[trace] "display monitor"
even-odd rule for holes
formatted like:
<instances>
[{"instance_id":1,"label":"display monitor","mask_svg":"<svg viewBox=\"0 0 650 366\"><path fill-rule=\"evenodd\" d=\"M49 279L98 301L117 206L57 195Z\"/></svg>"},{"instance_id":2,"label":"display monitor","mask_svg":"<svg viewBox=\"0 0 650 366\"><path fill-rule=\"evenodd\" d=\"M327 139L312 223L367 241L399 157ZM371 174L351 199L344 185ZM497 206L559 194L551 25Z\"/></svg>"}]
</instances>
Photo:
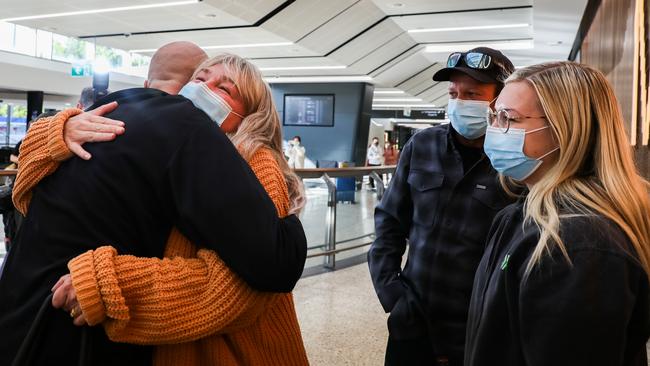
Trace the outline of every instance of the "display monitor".
<instances>
[{"instance_id":1,"label":"display monitor","mask_svg":"<svg viewBox=\"0 0 650 366\"><path fill-rule=\"evenodd\" d=\"M283 124L287 126L323 126L328 127L334 125L334 94L303 94L299 95L295 94L284 94Z\"/></svg>"}]
</instances>

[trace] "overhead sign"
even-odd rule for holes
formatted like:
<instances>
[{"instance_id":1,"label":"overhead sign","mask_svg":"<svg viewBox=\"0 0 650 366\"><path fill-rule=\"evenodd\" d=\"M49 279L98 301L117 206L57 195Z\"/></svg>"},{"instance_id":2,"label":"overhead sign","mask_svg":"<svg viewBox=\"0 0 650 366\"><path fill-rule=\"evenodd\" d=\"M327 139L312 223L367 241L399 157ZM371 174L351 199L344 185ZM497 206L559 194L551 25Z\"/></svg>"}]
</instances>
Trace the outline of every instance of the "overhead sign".
<instances>
[{"instance_id":1,"label":"overhead sign","mask_svg":"<svg viewBox=\"0 0 650 366\"><path fill-rule=\"evenodd\" d=\"M445 119L445 109L435 109L421 110L411 109L410 113L406 114L404 109L396 109L394 110L372 110L371 116L374 118L396 118L419 119L433 119L440 120Z\"/></svg>"},{"instance_id":2,"label":"overhead sign","mask_svg":"<svg viewBox=\"0 0 650 366\"><path fill-rule=\"evenodd\" d=\"M87 77L92 76L92 68L91 64L87 63L85 64L73 64L71 70L71 76L74 77Z\"/></svg>"}]
</instances>

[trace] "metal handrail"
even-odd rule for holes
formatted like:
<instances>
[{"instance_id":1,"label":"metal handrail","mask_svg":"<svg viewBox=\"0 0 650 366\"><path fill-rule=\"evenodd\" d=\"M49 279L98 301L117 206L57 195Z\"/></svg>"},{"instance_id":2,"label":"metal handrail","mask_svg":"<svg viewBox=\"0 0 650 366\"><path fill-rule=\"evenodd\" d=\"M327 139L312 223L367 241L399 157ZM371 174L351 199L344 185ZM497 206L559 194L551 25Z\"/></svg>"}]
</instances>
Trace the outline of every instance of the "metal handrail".
<instances>
[{"instance_id":1,"label":"metal handrail","mask_svg":"<svg viewBox=\"0 0 650 366\"><path fill-rule=\"evenodd\" d=\"M311 258L321 256L326 256L354 249L370 245L374 242L366 242L368 243L364 243L344 248L336 249L313 254L307 255L307 258Z\"/></svg>"},{"instance_id":2,"label":"metal handrail","mask_svg":"<svg viewBox=\"0 0 650 366\"><path fill-rule=\"evenodd\" d=\"M322 252L307 255L307 259L320 256L324 256L323 267L330 269L335 269L336 260L335 254L373 244L369 242L337 249L336 245L373 235L374 233L367 234L361 237L340 242L336 242L336 185L331 178L346 177L362 177L367 175L376 181L377 193L377 199L380 200L384 194L385 188L381 174L393 173L397 167L393 165L391 166L380 166L360 167L338 168L296 169L294 170L297 175L303 179L310 178L320 178L324 180L328 189L328 200L327 204L328 208L326 218L325 241L323 245L315 246L308 249L324 248Z\"/></svg>"},{"instance_id":3,"label":"metal handrail","mask_svg":"<svg viewBox=\"0 0 650 366\"><path fill-rule=\"evenodd\" d=\"M0 176L16 176L18 172L19 171L15 169L11 169L9 170L0 170Z\"/></svg>"},{"instance_id":4,"label":"metal handrail","mask_svg":"<svg viewBox=\"0 0 650 366\"><path fill-rule=\"evenodd\" d=\"M351 238L339 241L336 242L337 245L359 240L367 237L371 237L375 235L375 233L374 232ZM319 245L308 246L307 250L318 249L322 248L326 246L326 244L317 244Z\"/></svg>"},{"instance_id":5,"label":"metal handrail","mask_svg":"<svg viewBox=\"0 0 650 366\"><path fill-rule=\"evenodd\" d=\"M393 173L396 168L395 164L388 166L381 166L359 167L335 168L320 168L298 169L294 169L294 172L301 178L321 178L325 174L332 178L343 177L359 177L368 175L372 172L379 174Z\"/></svg>"}]
</instances>

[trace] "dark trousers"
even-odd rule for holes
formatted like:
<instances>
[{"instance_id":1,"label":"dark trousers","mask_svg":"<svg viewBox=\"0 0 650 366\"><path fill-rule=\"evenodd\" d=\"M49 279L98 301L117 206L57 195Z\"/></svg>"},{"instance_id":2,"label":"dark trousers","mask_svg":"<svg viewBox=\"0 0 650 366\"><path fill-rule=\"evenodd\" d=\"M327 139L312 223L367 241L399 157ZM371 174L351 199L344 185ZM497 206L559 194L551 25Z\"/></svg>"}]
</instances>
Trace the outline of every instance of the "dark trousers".
<instances>
[{"instance_id":1,"label":"dark trousers","mask_svg":"<svg viewBox=\"0 0 650 366\"><path fill-rule=\"evenodd\" d=\"M440 364L437 361L430 340L427 338L423 338L408 340L394 340L389 337L386 351L385 362L385 366L435 366Z\"/></svg>"},{"instance_id":2,"label":"dark trousers","mask_svg":"<svg viewBox=\"0 0 650 366\"><path fill-rule=\"evenodd\" d=\"M370 175L369 177L369 183L371 188L375 188L375 181ZM382 165L376 164L372 164L368 163L367 165L371 167L377 166L381 166ZM379 184L383 184L383 182L379 182Z\"/></svg>"}]
</instances>

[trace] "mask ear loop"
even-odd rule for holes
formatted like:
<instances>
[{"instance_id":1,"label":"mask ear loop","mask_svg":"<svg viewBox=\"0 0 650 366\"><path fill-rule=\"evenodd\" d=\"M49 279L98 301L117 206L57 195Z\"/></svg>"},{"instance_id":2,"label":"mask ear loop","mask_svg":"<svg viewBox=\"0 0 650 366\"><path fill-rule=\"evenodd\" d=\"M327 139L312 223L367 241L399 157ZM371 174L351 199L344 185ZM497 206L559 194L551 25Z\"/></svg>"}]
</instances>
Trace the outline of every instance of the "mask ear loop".
<instances>
[{"instance_id":1,"label":"mask ear loop","mask_svg":"<svg viewBox=\"0 0 650 366\"><path fill-rule=\"evenodd\" d=\"M558 150L559 150L559 146L555 148L544 154L536 159L536 160L540 160L544 158L554 152ZM548 125L542 127L528 131L526 131L526 135L528 134L537 132L551 127Z\"/></svg>"}]
</instances>

